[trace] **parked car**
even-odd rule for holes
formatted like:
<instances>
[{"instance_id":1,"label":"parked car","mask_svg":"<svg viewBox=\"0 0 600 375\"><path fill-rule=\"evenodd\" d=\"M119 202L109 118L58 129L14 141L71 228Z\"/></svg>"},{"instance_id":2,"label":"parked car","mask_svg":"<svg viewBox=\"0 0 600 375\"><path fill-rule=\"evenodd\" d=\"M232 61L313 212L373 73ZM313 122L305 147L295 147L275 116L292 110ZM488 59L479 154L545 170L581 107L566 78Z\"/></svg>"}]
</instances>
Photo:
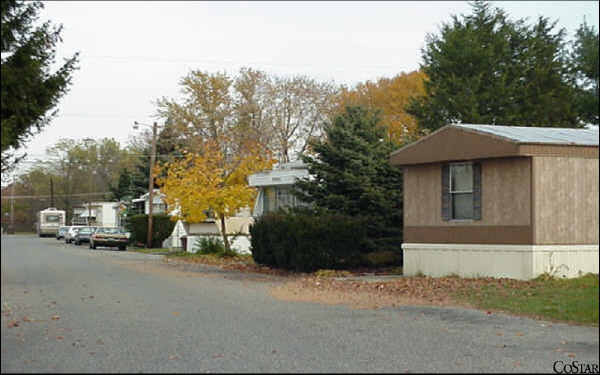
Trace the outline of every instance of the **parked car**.
<instances>
[{"instance_id":1,"label":"parked car","mask_svg":"<svg viewBox=\"0 0 600 375\"><path fill-rule=\"evenodd\" d=\"M89 243L90 249L96 249L97 246L117 247L121 250L126 250L129 241L129 237L127 233L121 228L115 227L99 227L91 236Z\"/></svg>"},{"instance_id":2,"label":"parked car","mask_svg":"<svg viewBox=\"0 0 600 375\"><path fill-rule=\"evenodd\" d=\"M131 237L131 232L127 230L127 229L123 227L119 227L119 228L127 237L129 240Z\"/></svg>"},{"instance_id":3,"label":"parked car","mask_svg":"<svg viewBox=\"0 0 600 375\"><path fill-rule=\"evenodd\" d=\"M69 229L71 227L67 226L60 226L58 230L56 235L56 239L59 240L64 238L66 233Z\"/></svg>"},{"instance_id":4,"label":"parked car","mask_svg":"<svg viewBox=\"0 0 600 375\"><path fill-rule=\"evenodd\" d=\"M68 230L65 234L64 239L65 237L65 243L71 243L75 235L79 229L83 227L83 226L78 225L80 226L70 226Z\"/></svg>"},{"instance_id":5,"label":"parked car","mask_svg":"<svg viewBox=\"0 0 600 375\"><path fill-rule=\"evenodd\" d=\"M77 233L73 236L73 241L75 245L80 245L84 242L90 242L90 238L97 228L98 227L94 227L86 226L78 229Z\"/></svg>"}]
</instances>

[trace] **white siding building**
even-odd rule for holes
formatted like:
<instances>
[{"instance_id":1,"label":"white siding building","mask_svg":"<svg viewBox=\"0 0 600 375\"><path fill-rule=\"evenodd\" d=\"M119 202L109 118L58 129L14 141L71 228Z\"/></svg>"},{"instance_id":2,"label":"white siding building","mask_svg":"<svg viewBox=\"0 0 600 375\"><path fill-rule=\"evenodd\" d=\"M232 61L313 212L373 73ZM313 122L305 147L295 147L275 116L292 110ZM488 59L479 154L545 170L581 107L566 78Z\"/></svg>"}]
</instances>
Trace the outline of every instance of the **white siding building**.
<instances>
[{"instance_id":1,"label":"white siding building","mask_svg":"<svg viewBox=\"0 0 600 375\"><path fill-rule=\"evenodd\" d=\"M198 239L208 237L221 239L221 224L218 219L208 218L204 221L199 223L188 223L181 220L178 220L170 237L166 239L165 247L172 248L179 248L188 252L195 252L195 244ZM230 247L240 253L245 254L250 253L249 228L253 221L249 207L241 210L233 217L226 218L225 222L227 234L234 237ZM184 242L181 241L182 237L186 239Z\"/></svg>"},{"instance_id":2,"label":"white siding building","mask_svg":"<svg viewBox=\"0 0 600 375\"><path fill-rule=\"evenodd\" d=\"M153 214L166 213L167 209L166 203L164 201L164 194L161 193L159 189L154 189L153 196ZM149 194L145 193L138 198L132 200L134 207L138 209L140 214L142 214L142 206L143 208L143 214L149 214Z\"/></svg>"},{"instance_id":3,"label":"white siding building","mask_svg":"<svg viewBox=\"0 0 600 375\"><path fill-rule=\"evenodd\" d=\"M86 203L73 209L72 225L92 225L108 227L116 226L120 226L120 219L119 214L120 206L120 202L91 202L90 204Z\"/></svg>"},{"instance_id":4,"label":"white siding building","mask_svg":"<svg viewBox=\"0 0 600 375\"><path fill-rule=\"evenodd\" d=\"M309 178L309 173L307 167L299 160L297 161L276 165L272 170L260 172L250 175L248 179L249 185L258 189L257 196L252 214L255 218L265 213L278 210L279 208L300 206L304 204L295 197L291 192L292 185L300 178Z\"/></svg>"}]
</instances>

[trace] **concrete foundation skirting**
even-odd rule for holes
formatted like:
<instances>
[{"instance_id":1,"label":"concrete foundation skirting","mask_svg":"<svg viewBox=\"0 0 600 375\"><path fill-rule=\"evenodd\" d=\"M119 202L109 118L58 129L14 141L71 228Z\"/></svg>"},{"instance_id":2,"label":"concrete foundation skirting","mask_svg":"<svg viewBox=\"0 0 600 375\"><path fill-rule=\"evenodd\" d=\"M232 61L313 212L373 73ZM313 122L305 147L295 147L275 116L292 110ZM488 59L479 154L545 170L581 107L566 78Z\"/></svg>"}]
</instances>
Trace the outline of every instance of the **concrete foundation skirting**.
<instances>
[{"instance_id":1,"label":"concrete foundation skirting","mask_svg":"<svg viewBox=\"0 0 600 375\"><path fill-rule=\"evenodd\" d=\"M590 273L599 274L599 245L501 245L404 243L402 247L404 252L404 262L403 271L405 276L414 276L418 274L435 277L454 275L462 277L502 277L526 280L534 278L546 272L559 277L576 277L581 274Z\"/></svg>"}]
</instances>

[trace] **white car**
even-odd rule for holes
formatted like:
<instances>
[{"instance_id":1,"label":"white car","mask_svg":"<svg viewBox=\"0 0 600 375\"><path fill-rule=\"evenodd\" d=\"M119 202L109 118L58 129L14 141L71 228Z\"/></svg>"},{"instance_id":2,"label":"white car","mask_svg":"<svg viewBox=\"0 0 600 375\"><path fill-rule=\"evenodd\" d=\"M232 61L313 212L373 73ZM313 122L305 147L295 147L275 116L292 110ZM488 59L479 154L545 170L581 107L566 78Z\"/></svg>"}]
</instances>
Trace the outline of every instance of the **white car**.
<instances>
[{"instance_id":1,"label":"white car","mask_svg":"<svg viewBox=\"0 0 600 375\"><path fill-rule=\"evenodd\" d=\"M81 228L85 226L70 226L66 233L65 234L64 239L65 237L65 243L71 243L73 240L75 235L79 229L80 228Z\"/></svg>"}]
</instances>

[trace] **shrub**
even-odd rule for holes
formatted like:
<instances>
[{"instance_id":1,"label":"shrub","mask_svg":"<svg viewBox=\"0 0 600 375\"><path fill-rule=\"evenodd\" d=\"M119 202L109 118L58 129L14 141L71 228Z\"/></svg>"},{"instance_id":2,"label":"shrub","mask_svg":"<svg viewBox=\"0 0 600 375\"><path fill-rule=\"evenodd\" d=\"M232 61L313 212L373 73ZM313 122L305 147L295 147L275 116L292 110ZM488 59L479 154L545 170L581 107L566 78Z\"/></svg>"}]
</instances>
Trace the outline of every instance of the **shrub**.
<instances>
[{"instance_id":1,"label":"shrub","mask_svg":"<svg viewBox=\"0 0 600 375\"><path fill-rule=\"evenodd\" d=\"M196 240L194 244L194 250L201 254L215 254L224 252L225 248L223 243L221 239L213 237L202 237Z\"/></svg>"},{"instance_id":2,"label":"shrub","mask_svg":"<svg viewBox=\"0 0 600 375\"><path fill-rule=\"evenodd\" d=\"M197 253L206 255L207 254L213 254L219 257L233 257L239 255L233 250L226 250L222 240L220 238L205 236L196 240L194 244L194 249Z\"/></svg>"},{"instance_id":3,"label":"shrub","mask_svg":"<svg viewBox=\"0 0 600 375\"><path fill-rule=\"evenodd\" d=\"M168 215L164 214L153 214L152 243L152 248L162 247L163 241L171 235L175 224ZM126 226L127 230L131 232L130 242L135 243L140 242L146 244L147 242L148 215L143 214L141 215L136 215L129 217Z\"/></svg>"},{"instance_id":4,"label":"shrub","mask_svg":"<svg viewBox=\"0 0 600 375\"><path fill-rule=\"evenodd\" d=\"M366 235L365 224L362 219L336 214L306 210L296 210L288 212L282 211L263 215L250 227L252 255L256 263L286 269L304 272L310 272L320 269L332 269L347 268L358 265L361 261L360 254L364 249L366 242Z\"/></svg>"}]
</instances>

